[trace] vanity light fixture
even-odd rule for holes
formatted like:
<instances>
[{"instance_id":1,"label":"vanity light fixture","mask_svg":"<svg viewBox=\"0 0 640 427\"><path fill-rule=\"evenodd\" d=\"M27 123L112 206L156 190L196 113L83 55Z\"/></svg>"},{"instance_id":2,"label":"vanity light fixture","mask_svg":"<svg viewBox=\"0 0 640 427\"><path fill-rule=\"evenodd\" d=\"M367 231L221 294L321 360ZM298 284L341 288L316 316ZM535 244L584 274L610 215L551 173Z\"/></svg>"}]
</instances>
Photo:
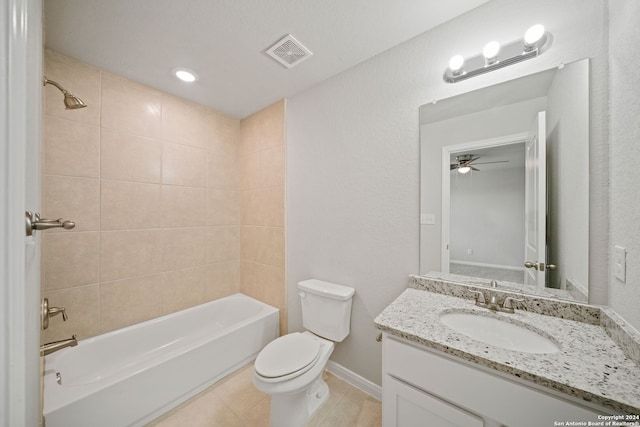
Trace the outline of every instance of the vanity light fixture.
<instances>
[{"instance_id":1,"label":"vanity light fixture","mask_svg":"<svg viewBox=\"0 0 640 427\"><path fill-rule=\"evenodd\" d=\"M182 81L187 82L194 82L198 79L198 75L193 71L189 69L181 67L177 67L172 69L172 73L179 79Z\"/></svg>"},{"instance_id":2,"label":"vanity light fixture","mask_svg":"<svg viewBox=\"0 0 640 427\"><path fill-rule=\"evenodd\" d=\"M536 57L545 52L551 45L553 37L550 33L546 31L543 25L538 24L529 28L526 32L523 38L517 40L502 46L496 41L492 41L486 44L482 53L466 59L460 55L456 55L449 60L449 65L442 78L448 83L454 83L526 60Z\"/></svg>"}]
</instances>

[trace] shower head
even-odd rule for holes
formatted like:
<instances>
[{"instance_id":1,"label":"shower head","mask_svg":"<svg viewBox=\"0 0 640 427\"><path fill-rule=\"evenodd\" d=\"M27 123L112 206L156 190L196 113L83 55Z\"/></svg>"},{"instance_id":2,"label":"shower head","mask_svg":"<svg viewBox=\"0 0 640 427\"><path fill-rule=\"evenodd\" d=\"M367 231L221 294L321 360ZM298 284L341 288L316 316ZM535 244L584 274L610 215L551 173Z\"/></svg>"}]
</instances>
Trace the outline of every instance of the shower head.
<instances>
[{"instance_id":1,"label":"shower head","mask_svg":"<svg viewBox=\"0 0 640 427\"><path fill-rule=\"evenodd\" d=\"M51 84L57 88L63 93L64 97L64 104L66 109L77 109L86 107L87 105L79 98L70 93L62 87L56 82L48 79L44 75L43 80L43 87L47 84Z\"/></svg>"}]
</instances>

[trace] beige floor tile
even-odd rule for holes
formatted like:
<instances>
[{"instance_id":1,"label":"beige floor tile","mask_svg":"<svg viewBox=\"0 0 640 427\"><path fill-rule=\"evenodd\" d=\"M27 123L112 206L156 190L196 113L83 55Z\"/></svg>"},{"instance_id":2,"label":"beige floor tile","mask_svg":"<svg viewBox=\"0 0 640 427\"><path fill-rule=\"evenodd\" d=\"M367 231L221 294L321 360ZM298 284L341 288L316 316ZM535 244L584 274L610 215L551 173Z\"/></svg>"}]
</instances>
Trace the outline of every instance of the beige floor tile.
<instances>
[{"instance_id":1,"label":"beige floor tile","mask_svg":"<svg viewBox=\"0 0 640 427\"><path fill-rule=\"evenodd\" d=\"M382 416L381 402L374 399L370 397L367 397L362 406L358 419L356 427L381 427L381 414Z\"/></svg>"},{"instance_id":2,"label":"beige floor tile","mask_svg":"<svg viewBox=\"0 0 640 427\"><path fill-rule=\"evenodd\" d=\"M215 392L214 388L203 394L198 398L189 402L178 411L171 414L169 416L151 424L149 426L160 427L211 427L215 426L226 427L243 427L244 425L240 419L220 398Z\"/></svg>"},{"instance_id":3,"label":"beige floor tile","mask_svg":"<svg viewBox=\"0 0 640 427\"><path fill-rule=\"evenodd\" d=\"M270 396L260 392L253 386L252 377L253 364L249 364L211 387L189 401L149 425L154 427L211 426L222 426L269 427ZM332 374L325 372L324 377L330 389L330 394L326 403L307 424L307 427L376 427L381 426L381 406L380 402Z\"/></svg>"},{"instance_id":4,"label":"beige floor tile","mask_svg":"<svg viewBox=\"0 0 640 427\"><path fill-rule=\"evenodd\" d=\"M250 409L254 407L267 397L267 395L256 389L252 380L252 369L245 368L232 378L225 382L215 389L219 397L237 414L244 414Z\"/></svg>"}]
</instances>

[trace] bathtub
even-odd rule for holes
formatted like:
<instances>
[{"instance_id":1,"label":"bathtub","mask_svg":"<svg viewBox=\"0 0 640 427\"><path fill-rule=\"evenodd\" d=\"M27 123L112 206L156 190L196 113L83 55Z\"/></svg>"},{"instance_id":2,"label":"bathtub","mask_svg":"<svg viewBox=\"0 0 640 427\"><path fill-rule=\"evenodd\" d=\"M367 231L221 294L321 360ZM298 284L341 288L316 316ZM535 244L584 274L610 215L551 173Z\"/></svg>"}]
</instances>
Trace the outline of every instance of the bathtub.
<instances>
[{"instance_id":1,"label":"bathtub","mask_svg":"<svg viewBox=\"0 0 640 427\"><path fill-rule=\"evenodd\" d=\"M45 357L44 384L44 416L47 427L119 427L144 425L254 359L263 347L278 336L279 317L277 309L242 294L236 294L224 298L155 319L80 341L76 347L64 349Z\"/></svg>"}]
</instances>

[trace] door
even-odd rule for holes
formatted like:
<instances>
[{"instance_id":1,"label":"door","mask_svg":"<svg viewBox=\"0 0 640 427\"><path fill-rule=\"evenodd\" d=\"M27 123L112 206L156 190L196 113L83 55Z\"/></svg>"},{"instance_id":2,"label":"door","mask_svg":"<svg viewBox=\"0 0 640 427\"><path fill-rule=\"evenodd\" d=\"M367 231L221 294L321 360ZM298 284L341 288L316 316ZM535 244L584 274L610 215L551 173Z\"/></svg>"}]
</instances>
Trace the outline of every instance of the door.
<instances>
[{"instance_id":1,"label":"door","mask_svg":"<svg viewBox=\"0 0 640 427\"><path fill-rule=\"evenodd\" d=\"M40 149L42 58L42 0L8 0L0 3L0 171L0 273L0 368L0 426L41 426L39 332L39 302L40 298L39 239L27 238L25 231L25 210L38 211L40 199L39 185L40 177L39 163Z\"/></svg>"},{"instance_id":2,"label":"door","mask_svg":"<svg viewBox=\"0 0 640 427\"><path fill-rule=\"evenodd\" d=\"M543 287L545 286L546 246L546 123L546 115L544 111L538 113L526 142L525 159L525 268L525 284Z\"/></svg>"},{"instance_id":3,"label":"door","mask_svg":"<svg viewBox=\"0 0 640 427\"><path fill-rule=\"evenodd\" d=\"M386 405L383 411L383 426L388 427L421 427L425 426L436 427L481 427L485 426L483 419L460 408L421 390L413 387L393 377L387 375L383 390L383 401Z\"/></svg>"}]
</instances>

